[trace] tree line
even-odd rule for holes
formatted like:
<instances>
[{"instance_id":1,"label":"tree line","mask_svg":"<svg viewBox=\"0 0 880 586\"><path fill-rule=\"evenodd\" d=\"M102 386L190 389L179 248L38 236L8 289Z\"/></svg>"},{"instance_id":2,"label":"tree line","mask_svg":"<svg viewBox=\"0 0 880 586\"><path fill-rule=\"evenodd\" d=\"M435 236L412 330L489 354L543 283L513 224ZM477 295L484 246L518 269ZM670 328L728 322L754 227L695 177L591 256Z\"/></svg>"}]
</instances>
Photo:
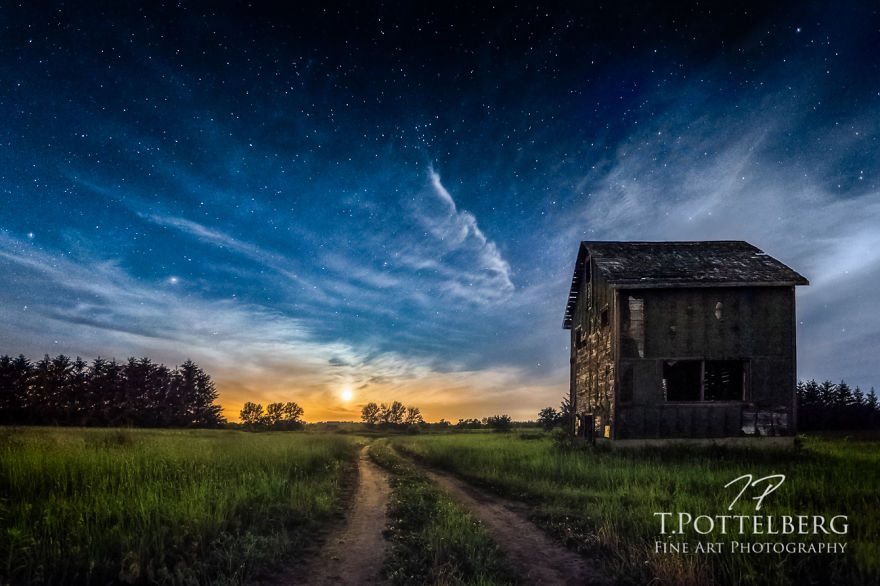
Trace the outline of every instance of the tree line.
<instances>
[{"instance_id":1,"label":"tree line","mask_svg":"<svg viewBox=\"0 0 880 586\"><path fill-rule=\"evenodd\" d=\"M454 426L457 429L481 429L488 428L494 431L504 432L509 431L513 428L515 424L509 415L501 414L480 419L474 418L460 418ZM529 422L523 423L515 423L520 426L525 425L529 425Z\"/></svg>"},{"instance_id":2,"label":"tree line","mask_svg":"<svg viewBox=\"0 0 880 586\"><path fill-rule=\"evenodd\" d=\"M863 429L880 427L880 407L874 388L866 394L858 387L852 389L845 381L835 384L827 380L821 383L814 380L797 382L798 428L805 430L840 429Z\"/></svg>"},{"instance_id":3,"label":"tree line","mask_svg":"<svg viewBox=\"0 0 880 586\"><path fill-rule=\"evenodd\" d=\"M269 430L294 430L303 428L302 417L304 413L304 409L294 402L282 403L278 402L268 404L264 412L262 404L246 402L240 412L241 423L248 429L252 431Z\"/></svg>"},{"instance_id":4,"label":"tree line","mask_svg":"<svg viewBox=\"0 0 880 586\"><path fill-rule=\"evenodd\" d=\"M89 365L79 357L75 359L62 355L33 362L21 355L16 358L5 355L0 358L0 424L101 426L178 427L216 427L226 423L216 402L218 394L209 375L190 360L173 369L153 362L148 358L130 358L123 363L98 357Z\"/></svg>"},{"instance_id":5,"label":"tree line","mask_svg":"<svg viewBox=\"0 0 880 586\"><path fill-rule=\"evenodd\" d=\"M362 409L361 414L361 418L365 423L373 425L378 424L383 424L389 426L416 425L423 424L424 420L418 407L407 407L399 401L394 401L389 405L382 403L381 405L374 402L367 403Z\"/></svg>"}]
</instances>

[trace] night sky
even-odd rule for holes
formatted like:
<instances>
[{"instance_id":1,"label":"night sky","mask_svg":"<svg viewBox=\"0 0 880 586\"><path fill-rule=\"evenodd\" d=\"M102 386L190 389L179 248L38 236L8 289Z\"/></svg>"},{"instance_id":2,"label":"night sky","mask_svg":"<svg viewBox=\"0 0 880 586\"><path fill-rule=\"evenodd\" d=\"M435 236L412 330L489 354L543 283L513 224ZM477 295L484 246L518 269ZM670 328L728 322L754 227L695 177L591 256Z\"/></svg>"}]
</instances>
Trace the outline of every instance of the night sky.
<instances>
[{"instance_id":1,"label":"night sky","mask_svg":"<svg viewBox=\"0 0 880 586\"><path fill-rule=\"evenodd\" d=\"M876 288L880 282L880 19L874 2L828 2L680 4L631 2L507 5L429 3L287 8L180 3L137 10L125 2L40 9L3 3L0 10L0 354L149 357L173 367L190 357L212 375L232 419L245 401L297 400L310 420L357 419L364 402L398 400L420 407L428 420L507 414L527 419L568 392L568 332L560 328L579 240L745 239L807 276L812 286L798 289L798 376L880 386L880 314Z\"/></svg>"}]
</instances>

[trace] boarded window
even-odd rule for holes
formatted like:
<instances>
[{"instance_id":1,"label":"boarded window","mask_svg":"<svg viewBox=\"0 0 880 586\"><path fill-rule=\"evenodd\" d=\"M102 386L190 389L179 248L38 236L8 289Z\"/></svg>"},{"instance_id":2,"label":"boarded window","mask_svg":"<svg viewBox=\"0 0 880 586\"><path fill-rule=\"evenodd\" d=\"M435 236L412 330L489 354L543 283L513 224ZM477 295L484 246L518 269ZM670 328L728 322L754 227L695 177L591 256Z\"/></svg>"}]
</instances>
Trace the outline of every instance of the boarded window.
<instances>
[{"instance_id":1,"label":"boarded window","mask_svg":"<svg viewBox=\"0 0 880 586\"><path fill-rule=\"evenodd\" d=\"M643 298L628 296L627 303L623 306L621 350L624 357L635 357L644 358L645 354L645 304Z\"/></svg>"},{"instance_id":2,"label":"boarded window","mask_svg":"<svg viewBox=\"0 0 880 586\"><path fill-rule=\"evenodd\" d=\"M740 361L705 361L705 376L704 399L708 401L718 401L743 400L744 388L744 363Z\"/></svg>"},{"instance_id":3,"label":"boarded window","mask_svg":"<svg viewBox=\"0 0 880 586\"><path fill-rule=\"evenodd\" d=\"M663 367L663 386L666 401L701 401L702 385L702 360L680 360L678 361L665 361Z\"/></svg>"}]
</instances>

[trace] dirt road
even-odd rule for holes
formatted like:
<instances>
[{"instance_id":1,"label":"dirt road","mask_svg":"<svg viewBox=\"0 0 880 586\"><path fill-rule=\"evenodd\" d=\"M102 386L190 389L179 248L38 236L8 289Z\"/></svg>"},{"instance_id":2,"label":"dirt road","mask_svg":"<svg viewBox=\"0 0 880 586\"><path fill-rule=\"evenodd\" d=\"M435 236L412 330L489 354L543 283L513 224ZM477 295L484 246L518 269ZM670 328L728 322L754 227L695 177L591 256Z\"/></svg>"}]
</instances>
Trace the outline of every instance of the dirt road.
<instances>
[{"instance_id":1,"label":"dirt road","mask_svg":"<svg viewBox=\"0 0 880 586\"><path fill-rule=\"evenodd\" d=\"M525 506L489 494L449 474L420 466L424 473L469 510L471 514L482 522L505 553L509 564L525 584L544 585L606 585L612 582L603 574L598 560L589 560L567 549L560 543L552 539L526 518Z\"/></svg>"},{"instance_id":2,"label":"dirt road","mask_svg":"<svg viewBox=\"0 0 880 586\"><path fill-rule=\"evenodd\" d=\"M527 518L528 511L525 505L506 500L476 488L450 474L413 463L426 475L470 511L490 532L507 557L508 563L524 584L535 585L604 586L611 583L602 571L598 560L589 560L569 550L548 536ZM268 582L262 582L260 586L279 586L376 585L385 583L380 574L387 547L383 532L388 522L386 511L391 492L387 473L371 461L368 454L369 447L365 446L360 452L358 464L358 482L355 496L345 524L329 536L326 545L308 566L289 569Z\"/></svg>"},{"instance_id":3,"label":"dirt road","mask_svg":"<svg viewBox=\"0 0 880 586\"><path fill-rule=\"evenodd\" d=\"M382 534L387 524L386 510L390 494L390 488L387 474L370 460L367 445L360 452L358 464L358 483L355 496L345 524L339 531L330 535L326 544L314 561L305 569L290 569L271 582L275 586L301 585L316 586L339 585L372 585L385 583L380 574L387 543Z\"/></svg>"}]
</instances>

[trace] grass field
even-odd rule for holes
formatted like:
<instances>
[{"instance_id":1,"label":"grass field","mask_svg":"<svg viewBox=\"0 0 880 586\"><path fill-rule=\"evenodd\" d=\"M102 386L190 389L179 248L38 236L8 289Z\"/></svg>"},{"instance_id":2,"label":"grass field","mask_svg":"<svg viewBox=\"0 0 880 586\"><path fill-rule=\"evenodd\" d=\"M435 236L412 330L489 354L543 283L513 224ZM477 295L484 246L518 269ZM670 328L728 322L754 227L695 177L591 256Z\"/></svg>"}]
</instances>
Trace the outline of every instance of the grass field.
<instances>
[{"instance_id":1,"label":"grass field","mask_svg":"<svg viewBox=\"0 0 880 586\"><path fill-rule=\"evenodd\" d=\"M505 495L529 501L535 504L535 517L546 526L605 559L615 578L624 583L701 584L878 584L880 576L880 442L805 438L797 452L755 452L715 449L690 450L662 449L612 452L594 449L564 451L543 434L496 434L474 433L394 437L392 443L397 449ZM654 551L660 524L653 512L666 511L721 515L739 490L722 488L731 480L749 472L757 479L768 474L785 474L788 480L764 501L760 515L849 515L849 534L801 538L807 541L847 541L845 554L701 554L675 554ZM691 531L689 541L788 541L792 536L766 536L696 535ZM753 515L755 502L743 498L731 514Z\"/></svg>"},{"instance_id":2,"label":"grass field","mask_svg":"<svg viewBox=\"0 0 880 586\"><path fill-rule=\"evenodd\" d=\"M649 449L613 452L600 449L563 450L547 434L532 431L523 433L446 433L373 438L373 458L392 472L391 555L386 561L387 576L395 583L456 584L502 584L512 579L491 536L459 505L401 460L389 446L509 497L531 502L536 520L571 543L601 557L618 582L633 584L880 584L880 444L877 440L804 438L795 452L706 449ZM361 438L348 434L46 428L0 428L0 584L242 584L293 558L340 509ZM755 475L786 474L786 482L764 500L760 515L848 515L847 535L770 536L698 535L691 530L685 541L764 541L847 542L845 554L798 554L658 553L655 541L681 542L682 536L660 536L656 511L722 515L738 490L723 485L746 473ZM731 514L756 514L753 501L744 496Z\"/></svg>"},{"instance_id":3,"label":"grass field","mask_svg":"<svg viewBox=\"0 0 880 586\"><path fill-rule=\"evenodd\" d=\"M239 584L266 570L313 538L315 529L334 515L339 504L347 462L354 462L357 439L338 435L275 433L253 434L230 431L125 430L52 428L0 428L0 584L103 584L107 583L212 584Z\"/></svg>"}]
</instances>

